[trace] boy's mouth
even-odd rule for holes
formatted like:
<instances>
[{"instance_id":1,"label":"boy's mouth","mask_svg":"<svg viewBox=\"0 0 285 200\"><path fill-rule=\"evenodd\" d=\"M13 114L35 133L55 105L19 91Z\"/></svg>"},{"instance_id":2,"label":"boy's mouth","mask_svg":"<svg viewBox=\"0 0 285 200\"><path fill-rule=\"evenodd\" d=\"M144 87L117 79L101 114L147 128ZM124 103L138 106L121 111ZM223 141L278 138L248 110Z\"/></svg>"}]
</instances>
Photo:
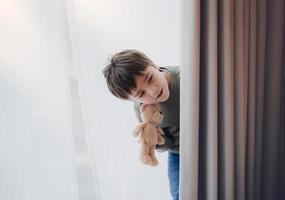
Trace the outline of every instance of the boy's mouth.
<instances>
[{"instance_id":1,"label":"boy's mouth","mask_svg":"<svg viewBox=\"0 0 285 200\"><path fill-rule=\"evenodd\" d=\"M162 95L163 91L163 90L162 88L159 94L156 99L157 99Z\"/></svg>"}]
</instances>

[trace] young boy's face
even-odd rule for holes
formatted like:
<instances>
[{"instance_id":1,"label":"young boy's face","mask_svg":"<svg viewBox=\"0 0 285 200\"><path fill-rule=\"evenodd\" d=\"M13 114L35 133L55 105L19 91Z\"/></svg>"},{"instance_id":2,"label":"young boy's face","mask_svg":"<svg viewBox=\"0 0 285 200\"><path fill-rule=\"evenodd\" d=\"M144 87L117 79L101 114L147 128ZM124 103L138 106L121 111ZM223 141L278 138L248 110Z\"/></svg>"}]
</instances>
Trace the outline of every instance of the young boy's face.
<instances>
[{"instance_id":1,"label":"young boy's face","mask_svg":"<svg viewBox=\"0 0 285 200\"><path fill-rule=\"evenodd\" d=\"M129 100L138 102L146 104L151 104L166 101L169 97L170 94L169 89L169 84L171 79L170 75L166 72L162 72L158 70L158 68L150 66L148 67L147 67L143 75L135 77L136 85L137 83L137 88L133 91L129 97Z\"/></svg>"}]
</instances>

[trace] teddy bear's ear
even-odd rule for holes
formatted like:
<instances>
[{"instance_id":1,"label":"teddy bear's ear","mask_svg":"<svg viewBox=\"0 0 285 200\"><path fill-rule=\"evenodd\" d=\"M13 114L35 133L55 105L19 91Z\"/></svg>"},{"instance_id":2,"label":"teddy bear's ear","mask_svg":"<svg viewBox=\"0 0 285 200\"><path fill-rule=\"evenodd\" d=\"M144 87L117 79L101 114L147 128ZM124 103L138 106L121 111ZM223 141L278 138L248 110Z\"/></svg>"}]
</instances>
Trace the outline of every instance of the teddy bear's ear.
<instances>
[{"instance_id":1,"label":"teddy bear's ear","mask_svg":"<svg viewBox=\"0 0 285 200\"><path fill-rule=\"evenodd\" d=\"M140 109L140 113L142 113L144 110L146 106L145 104L141 104L139 111Z\"/></svg>"}]
</instances>

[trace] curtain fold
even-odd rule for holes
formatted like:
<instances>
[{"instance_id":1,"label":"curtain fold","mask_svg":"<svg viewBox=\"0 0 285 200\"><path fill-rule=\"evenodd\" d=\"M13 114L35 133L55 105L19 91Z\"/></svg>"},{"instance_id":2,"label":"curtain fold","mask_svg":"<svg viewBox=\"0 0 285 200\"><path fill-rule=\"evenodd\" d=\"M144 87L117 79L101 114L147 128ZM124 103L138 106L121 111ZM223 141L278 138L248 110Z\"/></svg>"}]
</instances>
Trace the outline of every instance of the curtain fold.
<instances>
[{"instance_id":1,"label":"curtain fold","mask_svg":"<svg viewBox=\"0 0 285 200\"><path fill-rule=\"evenodd\" d=\"M251 158L255 160L255 174L254 172L255 180L255 194L254 191L255 199L260 199L260 193L261 178L260 178L262 162L262 146L263 136L262 132L263 128L263 105L264 99L263 101L264 91L264 82L265 60L266 38L267 9L266 8L266 0L260 0L257 6L257 25L256 27L257 31L256 57L256 69L256 74L257 78L256 83L256 100L257 100L255 108L256 108L256 113L255 130L256 128L255 137L255 158Z\"/></svg>"},{"instance_id":2,"label":"curtain fold","mask_svg":"<svg viewBox=\"0 0 285 200\"><path fill-rule=\"evenodd\" d=\"M284 148L284 96L285 36L284 12L285 2L281 0L243 0L239 1L229 0L194 0L190 1L184 0L182 4L182 47L181 70L181 90L183 95L181 99L181 142L180 199L224 199L228 200L259 199L285 199L283 188L285 188L284 179Z\"/></svg>"},{"instance_id":3,"label":"curtain fold","mask_svg":"<svg viewBox=\"0 0 285 200\"><path fill-rule=\"evenodd\" d=\"M255 163L255 148L254 148L256 144L255 139L256 139L255 134L255 129L256 131L255 125L256 117L255 119L256 107L256 61L256 39L257 41L256 34L256 14L257 16L256 7L256 0L249 1L249 33L248 31L249 36L248 57L249 55L248 66L248 72L250 79L248 76L248 91L247 98L248 96L247 103L247 122L246 126L247 126L246 142L247 156L245 160L245 177L247 177L247 181L245 183L245 191L247 199L254 199L254 195L253 191L255 191L254 177Z\"/></svg>"},{"instance_id":4,"label":"curtain fold","mask_svg":"<svg viewBox=\"0 0 285 200\"><path fill-rule=\"evenodd\" d=\"M209 4L201 4L201 10L205 10L209 15L201 16L201 23L206 25L201 27L201 49L208 49L208 51L200 51L200 56L205 58L200 60L200 92L200 110L199 131L206 133L203 135L199 135L199 154L202 155L203 159L199 159L199 176L201 181L198 182L199 196L207 197L207 194L217 197L217 159L217 95L217 21L217 0L209 1ZM209 99L209 101L204 101L205 99ZM210 32L213 34L205 34Z\"/></svg>"},{"instance_id":5,"label":"curtain fold","mask_svg":"<svg viewBox=\"0 0 285 200\"><path fill-rule=\"evenodd\" d=\"M226 1L219 1L218 7L219 11L218 20L218 30L221 32L218 35L218 49L216 50L218 53L218 102L219 111L218 112L218 150L219 154L218 159L218 172L219 176L218 183L218 199L233 199L234 189L234 127L234 84L233 51L233 6L233 2L225 0Z\"/></svg>"},{"instance_id":6,"label":"curtain fold","mask_svg":"<svg viewBox=\"0 0 285 200\"><path fill-rule=\"evenodd\" d=\"M184 141L180 148L180 176L179 199L198 199L198 157L198 153L199 113L199 76L195 76L199 73L199 63L200 52L199 51L200 47L199 43L200 39L200 3L197 1L186 1L181 1L181 19L182 23L181 30L181 38L183 38L181 54L182 58L181 62L181 66L190 66L188 67L181 67L180 74L192 74L191 79L186 77L184 79L184 84L179 86L183 94L183 98L180 98L180 105L183 105L184 112L180 112L180 119L188 119L187 123L180 120L180 141ZM192 149L189 151L189 146ZM189 178L189 177L191 177L191 182Z\"/></svg>"}]
</instances>

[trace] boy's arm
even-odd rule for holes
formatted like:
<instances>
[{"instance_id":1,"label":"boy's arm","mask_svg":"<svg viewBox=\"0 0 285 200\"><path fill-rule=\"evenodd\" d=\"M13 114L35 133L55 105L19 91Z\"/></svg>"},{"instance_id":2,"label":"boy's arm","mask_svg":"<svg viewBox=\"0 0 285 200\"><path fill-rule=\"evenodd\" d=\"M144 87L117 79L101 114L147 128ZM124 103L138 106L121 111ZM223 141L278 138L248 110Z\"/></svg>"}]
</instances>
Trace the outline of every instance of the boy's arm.
<instances>
[{"instance_id":1,"label":"boy's arm","mask_svg":"<svg viewBox=\"0 0 285 200\"><path fill-rule=\"evenodd\" d=\"M174 144L173 139L169 132L169 128L162 128L162 129L164 133L165 134L161 136L163 137L165 141L164 144L160 145L156 145L156 147L157 151L162 152L169 150L172 146L173 147Z\"/></svg>"}]
</instances>

